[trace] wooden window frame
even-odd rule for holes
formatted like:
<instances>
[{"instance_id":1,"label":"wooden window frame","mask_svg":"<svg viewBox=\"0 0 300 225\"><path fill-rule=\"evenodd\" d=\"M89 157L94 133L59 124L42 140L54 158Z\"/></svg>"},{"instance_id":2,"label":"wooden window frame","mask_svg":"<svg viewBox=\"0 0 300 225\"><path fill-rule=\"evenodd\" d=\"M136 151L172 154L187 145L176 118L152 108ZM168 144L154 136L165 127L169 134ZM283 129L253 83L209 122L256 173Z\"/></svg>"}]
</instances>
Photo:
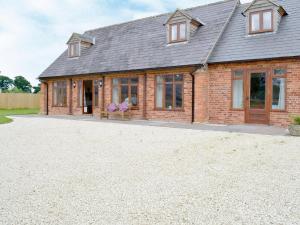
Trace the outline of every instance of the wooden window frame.
<instances>
[{"instance_id":1,"label":"wooden window frame","mask_svg":"<svg viewBox=\"0 0 300 225\"><path fill-rule=\"evenodd\" d=\"M67 104L68 100L68 94L67 87L68 89L67 80L61 80L59 81L54 81L52 84L52 107L60 107L64 108L67 107L68 103ZM60 98L55 99L57 100L56 102L58 103L54 104L54 95L55 89L54 84L57 83L57 92L59 88L63 88L61 87L59 87L58 83L64 83L64 87L62 87L66 89L65 91L66 95L65 97L66 99L66 102L64 102L61 104L59 104L58 99ZM57 96L58 98L58 95Z\"/></svg>"},{"instance_id":2,"label":"wooden window frame","mask_svg":"<svg viewBox=\"0 0 300 225\"><path fill-rule=\"evenodd\" d=\"M169 43L175 43L187 41L187 22L180 22L178 23L173 23L169 25ZM180 26L181 24L185 24L185 38L183 39L180 38ZM175 26L177 27L177 38L176 40L172 40L172 27Z\"/></svg>"},{"instance_id":3,"label":"wooden window frame","mask_svg":"<svg viewBox=\"0 0 300 225\"><path fill-rule=\"evenodd\" d=\"M243 69L234 69L236 70L232 70L231 77L231 106L230 106L232 111L244 111L245 109L245 70ZM243 80L243 107L241 108L234 108L233 105L233 97L234 93L233 91L234 81L236 80ZM242 78L236 78L235 76L235 72L239 72L237 71L241 71L243 74Z\"/></svg>"},{"instance_id":4,"label":"wooden window frame","mask_svg":"<svg viewBox=\"0 0 300 225\"><path fill-rule=\"evenodd\" d=\"M273 112L286 112L287 110L287 68L285 67L275 67L277 68L272 68L271 76L270 81L270 88L271 102L270 111ZM284 106L285 105L284 109L274 109L272 108L273 98L273 78L285 78L285 96L284 100L285 102ZM275 70L277 69L281 69L285 70L285 74L281 75L275 75Z\"/></svg>"},{"instance_id":5,"label":"wooden window frame","mask_svg":"<svg viewBox=\"0 0 300 225\"><path fill-rule=\"evenodd\" d=\"M131 88L132 86L136 86L137 88L137 105L135 106L131 106L131 109L134 110L138 110L139 108L139 84L140 80L138 76L131 76L129 77L113 77L111 80L111 102L113 99L113 90L116 85L113 84L113 80L115 79L119 79L118 85L118 92L119 104L122 103L121 100L121 86L128 86L128 99L130 104L131 102ZM129 79L127 84L121 84L121 81L119 81L123 78ZM134 78L138 79L138 82L136 84L132 84L130 80Z\"/></svg>"},{"instance_id":6,"label":"wooden window frame","mask_svg":"<svg viewBox=\"0 0 300 225\"><path fill-rule=\"evenodd\" d=\"M266 9L268 10L264 10L252 12L249 13L249 34L257 34L262 33L273 32L274 30L274 11L271 9ZM265 13L266 12L271 12L271 29L264 29L263 17L263 13ZM259 30L255 31L252 30L252 16L256 14L260 15L259 16Z\"/></svg>"},{"instance_id":7,"label":"wooden window frame","mask_svg":"<svg viewBox=\"0 0 300 225\"><path fill-rule=\"evenodd\" d=\"M184 83L185 79L184 78L184 74L178 73L180 74L171 74L155 75L155 81L154 90L155 94L154 101L154 110L159 111L184 111ZM162 90L162 107L157 107L156 103L157 95L156 88L157 90L157 77L159 76L164 77L169 76L173 76L172 84L173 88L173 94L172 92L173 99L172 103L173 105L172 109L170 109L166 108L165 103L165 97L166 83L167 83L164 78L162 84L163 87ZM176 84L182 84L182 107L173 107L176 106ZM182 81L175 81L175 76L177 75L181 75L182 77Z\"/></svg>"}]
</instances>

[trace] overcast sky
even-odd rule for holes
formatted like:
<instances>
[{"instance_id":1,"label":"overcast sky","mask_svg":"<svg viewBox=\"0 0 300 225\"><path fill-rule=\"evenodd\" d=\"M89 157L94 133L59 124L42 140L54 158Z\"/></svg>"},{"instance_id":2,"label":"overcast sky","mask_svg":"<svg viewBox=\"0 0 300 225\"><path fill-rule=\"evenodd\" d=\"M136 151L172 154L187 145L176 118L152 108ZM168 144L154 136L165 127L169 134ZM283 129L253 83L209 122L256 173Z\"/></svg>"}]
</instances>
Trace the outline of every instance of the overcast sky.
<instances>
[{"instance_id":1,"label":"overcast sky","mask_svg":"<svg viewBox=\"0 0 300 225\"><path fill-rule=\"evenodd\" d=\"M180 8L185 8L215 2L218 0L111 0L8 0L0 0L0 68L1 74L11 77L22 75L29 79L32 84L39 83L36 79L40 73L56 59L66 48L66 43L72 32L77 32L81 33L87 30L113 24L167 12ZM242 2L248 2L252 0L242 0Z\"/></svg>"}]
</instances>

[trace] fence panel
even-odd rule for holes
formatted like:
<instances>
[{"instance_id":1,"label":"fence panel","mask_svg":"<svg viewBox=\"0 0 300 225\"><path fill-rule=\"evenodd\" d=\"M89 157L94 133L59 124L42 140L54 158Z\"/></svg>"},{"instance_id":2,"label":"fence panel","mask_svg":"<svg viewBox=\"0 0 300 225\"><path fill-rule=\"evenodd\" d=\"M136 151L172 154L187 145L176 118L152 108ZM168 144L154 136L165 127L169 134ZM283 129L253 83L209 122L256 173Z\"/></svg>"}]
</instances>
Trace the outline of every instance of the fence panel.
<instances>
[{"instance_id":1,"label":"fence panel","mask_svg":"<svg viewBox=\"0 0 300 225\"><path fill-rule=\"evenodd\" d=\"M40 94L17 93L0 93L0 109L6 109L25 108L39 108L40 104Z\"/></svg>"}]
</instances>

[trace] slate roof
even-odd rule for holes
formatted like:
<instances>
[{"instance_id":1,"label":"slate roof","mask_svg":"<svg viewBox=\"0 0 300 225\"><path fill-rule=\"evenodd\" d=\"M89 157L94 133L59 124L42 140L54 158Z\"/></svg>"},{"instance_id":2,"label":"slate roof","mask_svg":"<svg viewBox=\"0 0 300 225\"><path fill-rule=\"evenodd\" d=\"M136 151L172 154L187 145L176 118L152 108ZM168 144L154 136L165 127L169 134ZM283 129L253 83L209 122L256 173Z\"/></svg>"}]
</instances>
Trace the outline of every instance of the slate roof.
<instances>
[{"instance_id":1,"label":"slate roof","mask_svg":"<svg viewBox=\"0 0 300 225\"><path fill-rule=\"evenodd\" d=\"M246 18L241 13L250 5L248 4L239 5L236 10L224 32L220 40L217 44L211 56L208 61L209 63L224 62L261 59L265 59L300 56L300 0L277 0L276 3L283 6L283 7L289 15L282 17L277 33L270 33L248 36L246 33Z\"/></svg>"},{"instance_id":2,"label":"slate roof","mask_svg":"<svg viewBox=\"0 0 300 225\"><path fill-rule=\"evenodd\" d=\"M170 67L177 66L205 64L208 56L216 42L233 11L236 5L236 0L225 0L225 1L187 9L184 11L195 18L199 18L205 25L198 28L187 43L167 45L166 29L164 23L172 13L164 14L134 21L110 26L88 31L84 33L95 38L95 45L81 51L81 56L78 58L68 58L68 54L66 49L40 76L40 78L48 77L111 72Z\"/></svg>"}]
</instances>

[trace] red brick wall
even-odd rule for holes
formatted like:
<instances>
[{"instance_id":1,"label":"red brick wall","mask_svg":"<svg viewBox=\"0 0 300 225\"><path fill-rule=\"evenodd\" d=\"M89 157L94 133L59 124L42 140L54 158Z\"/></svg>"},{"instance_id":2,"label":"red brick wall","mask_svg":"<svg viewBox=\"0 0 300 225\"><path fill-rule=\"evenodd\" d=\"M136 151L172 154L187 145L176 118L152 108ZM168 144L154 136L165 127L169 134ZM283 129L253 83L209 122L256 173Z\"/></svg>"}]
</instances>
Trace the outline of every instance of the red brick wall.
<instances>
[{"instance_id":1,"label":"red brick wall","mask_svg":"<svg viewBox=\"0 0 300 225\"><path fill-rule=\"evenodd\" d=\"M286 100L287 110L284 112L270 112L270 125L287 126L290 122L290 115L295 114L300 114L300 59L286 59L284 60L277 60L235 63L217 64L209 65L207 70L203 69L199 70L194 73L195 81L195 109L194 114L196 122L204 122L232 124L241 124L245 122L245 112L242 110L231 110L231 82L232 70L241 69L264 69L287 68L287 92ZM117 77L139 76L139 84L138 88L139 94L139 108L133 111L133 118L185 122L192 122L192 78L191 74L195 68L182 67L170 70L154 70L143 72L135 72L119 74L106 74L104 80L104 102L102 102L102 88L99 88L99 106L94 109L94 115L99 116L102 105L106 107L111 102L112 90L112 78ZM155 109L155 76L166 74L177 74L179 73L184 75L184 109L181 111L164 111ZM70 81L67 82L68 107L52 107L52 80L47 81L49 85L49 105L49 114L69 114L69 103ZM72 88L72 113L75 115L82 115L82 108L77 107L77 85L76 88ZM90 80L102 79L102 75L76 76L71 79L74 81L85 79ZM45 98L41 98L41 110L43 114L46 108L44 105ZM147 80L147 89L144 91L144 85L145 75ZM41 87L43 94L45 90L44 83Z\"/></svg>"},{"instance_id":2,"label":"red brick wall","mask_svg":"<svg viewBox=\"0 0 300 225\"><path fill-rule=\"evenodd\" d=\"M270 125L287 126L290 122L290 115L295 114L300 114L300 59L283 59L281 60L270 60L250 62L232 63L209 65L209 121L214 123L240 124L245 122L245 115L244 111L236 111L231 109L231 80L232 70L241 69L264 69L287 68L287 83L286 100L287 110L284 112L280 112L270 111Z\"/></svg>"},{"instance_id":3,"label":"red brick wall","mask_svg":"<svg viewBox=\"0 0 300 225\"><path fill-rule=\"evenodd\" d=\"M138 72L106 74L104 77L104 87L99 88L99 106L93 108L93 116L100 116L101 107L102 105L106 108L112 101L112 79L114 78L139 76L138 93L139 108L132 110L132 116L136 119L141 119L160 120L184 122L191 122L192 108L192 85L191 68L180 68L182 69L164 70L159 70L143 72ZM177 74L179 73L184 75L184 109L181 111L164 111L155 109L155 92L154 88L155 84L155 75L173 74ZM87 76L80 76L72 77L72 82L76 82L76 88L72 87L72 115L82 115L82 107L78 107L77 99L78 93L77 94L78 89L77 80L101 80L103 76L101 75L89 75ZM58 79L51 79L47 81L49 85L49 102L49 115L55 115L62 114L60 115L68 114L69 110L69 104L70 100L69 97L70 91L69 78L60 78L67 80L68 85L67 89L68 103L68 107L52 107L52 82ZM146 90L144 90L145 75L147 81ZM102 100L102 94L104 90L104 103ZM41 106L43 103L44 99L41 99ZM44 86L42 86L42 91L44 91ZM42 107L40 111L43 111Z\"/></svg>"}]
</instances>

